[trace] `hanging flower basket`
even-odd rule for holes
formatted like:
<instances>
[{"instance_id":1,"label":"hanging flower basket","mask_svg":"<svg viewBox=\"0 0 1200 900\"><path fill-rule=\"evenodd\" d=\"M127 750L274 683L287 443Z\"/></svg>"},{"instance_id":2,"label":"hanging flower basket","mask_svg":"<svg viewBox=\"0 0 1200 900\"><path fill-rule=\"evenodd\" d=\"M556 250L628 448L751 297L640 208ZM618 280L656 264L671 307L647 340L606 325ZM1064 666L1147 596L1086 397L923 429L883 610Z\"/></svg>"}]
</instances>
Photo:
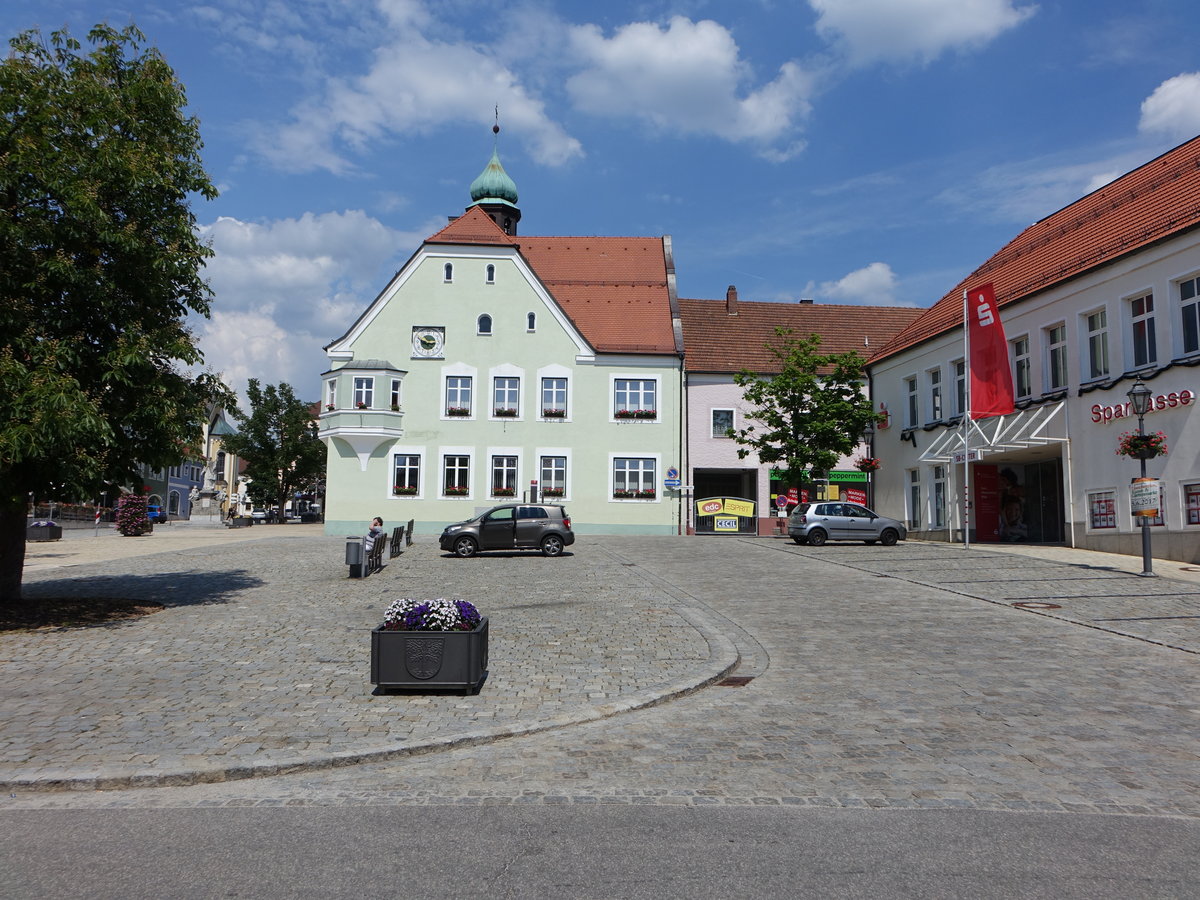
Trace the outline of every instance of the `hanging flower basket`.
<instances>
[{"instance_id":1,"label":"hanging flower basket","mask_svg":"<svg viewBox=\"0 0 1200 900\"><path fill-rule=\"evenodd\" d=\"M863 456L856 459L854 464L857 469L863 472L873 472L878 470L881 464L879 459L873 457Z\"/></svg>"},{"instance_id":2,"label":"hanging flower basket","mask_svg":"<svg viewBox=\"0 0 1200 900\"><path fill-rule=\"evenodd\" d=\"M1134 432L1125 432L1120 435L1116 454L1138 459L1151 459L1167 453L1166 435L1160 431L1151 433L1141 434Z\"/></svg>"}]
</instances>

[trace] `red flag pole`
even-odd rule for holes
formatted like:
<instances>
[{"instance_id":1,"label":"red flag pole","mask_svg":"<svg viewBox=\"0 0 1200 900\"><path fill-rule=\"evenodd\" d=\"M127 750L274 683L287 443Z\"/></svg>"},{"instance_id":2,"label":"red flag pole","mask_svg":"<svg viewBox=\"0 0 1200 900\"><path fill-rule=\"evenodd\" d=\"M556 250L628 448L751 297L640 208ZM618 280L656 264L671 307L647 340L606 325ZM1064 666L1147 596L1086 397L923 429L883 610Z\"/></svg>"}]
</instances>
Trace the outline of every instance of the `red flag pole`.
<instances>
[{"instance_id":1,"label":"red flag pole","mask_svg":"<svg viewBox=\"0 0 1200 900\"><path fill-rule=\"evenodd\" d=\"M964 361L966 366L965 405L963 412L963 423L964 481L962 505L963 511L962 515L963 525L964 549L969 550L970 544L969 536L970 518L970 459L969 442L972 401L971 382L970 333L968 315L968 291L964 288L963 297Z\"/></svg>"}]
</instances>

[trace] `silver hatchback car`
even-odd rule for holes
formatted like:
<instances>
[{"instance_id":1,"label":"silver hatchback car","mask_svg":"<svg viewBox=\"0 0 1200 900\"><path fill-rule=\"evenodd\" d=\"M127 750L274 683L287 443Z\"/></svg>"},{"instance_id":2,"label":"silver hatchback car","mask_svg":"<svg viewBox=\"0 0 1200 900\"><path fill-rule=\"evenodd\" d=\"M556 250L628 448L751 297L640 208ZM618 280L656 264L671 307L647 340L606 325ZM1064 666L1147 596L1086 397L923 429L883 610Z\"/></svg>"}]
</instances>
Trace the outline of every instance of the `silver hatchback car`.
<instances>
[{"instance_id":1,"label":"silver hatchback car","mask_svg":"<svg viewBox=\"0 0 1200 900\"><path fill-rule=\"evenodd\" d=\"M886 546L894 545L900 540L906 539L907 533L905 525L897 520L882 516L860 505L843 502L801 503L789 518L788 534L797 544L823 545L828 540L860 540L869 545L879 542Z\"/></svg>"}]
</instances>

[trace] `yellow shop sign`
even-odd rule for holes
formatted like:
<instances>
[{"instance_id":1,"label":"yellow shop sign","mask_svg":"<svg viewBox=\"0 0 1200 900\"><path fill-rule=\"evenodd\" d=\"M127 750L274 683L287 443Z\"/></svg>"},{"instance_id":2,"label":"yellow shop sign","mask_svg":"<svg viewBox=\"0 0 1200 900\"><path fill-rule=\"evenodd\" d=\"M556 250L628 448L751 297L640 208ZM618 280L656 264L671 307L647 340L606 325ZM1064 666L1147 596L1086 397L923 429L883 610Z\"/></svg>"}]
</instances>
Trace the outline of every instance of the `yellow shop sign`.
<instances>
[{"instance_id":1,"label":"yellow shop sign","mask_svg":"<svg viewBox=\"0 0 1200 900\"><path fill-rule=\"evenodd\" d=\"M743 517L751 518L755 517L755 508L756 504L752 501L736 498L710 498L696 502L696 512L698 516L706 516Z\"/></svg>"}]
</instances>

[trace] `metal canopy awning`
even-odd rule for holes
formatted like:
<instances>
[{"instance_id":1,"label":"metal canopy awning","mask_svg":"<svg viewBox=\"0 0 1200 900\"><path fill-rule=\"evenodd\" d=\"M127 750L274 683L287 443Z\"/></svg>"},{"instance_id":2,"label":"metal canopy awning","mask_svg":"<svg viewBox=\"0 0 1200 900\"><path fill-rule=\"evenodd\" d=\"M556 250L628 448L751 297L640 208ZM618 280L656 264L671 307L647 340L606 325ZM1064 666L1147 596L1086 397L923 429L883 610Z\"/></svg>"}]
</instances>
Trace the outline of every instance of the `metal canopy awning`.
<instances>
[{"instance_id":1,"label":"metal canopy awning","mask_svg":"<svg viewBox=\"0 0 1200 900\"><path fill-rule=\"evenodd\" d=\"M955 453L962 454L964 450L977 451L982 455L1024 449L1056 443L1067 443L1065 400L1025 409L1010 414L979 420L968 420L966 433L962 426L947 429L919 456L923 462L947 463L954 462Z\"/></svg>"}]
</instances>

